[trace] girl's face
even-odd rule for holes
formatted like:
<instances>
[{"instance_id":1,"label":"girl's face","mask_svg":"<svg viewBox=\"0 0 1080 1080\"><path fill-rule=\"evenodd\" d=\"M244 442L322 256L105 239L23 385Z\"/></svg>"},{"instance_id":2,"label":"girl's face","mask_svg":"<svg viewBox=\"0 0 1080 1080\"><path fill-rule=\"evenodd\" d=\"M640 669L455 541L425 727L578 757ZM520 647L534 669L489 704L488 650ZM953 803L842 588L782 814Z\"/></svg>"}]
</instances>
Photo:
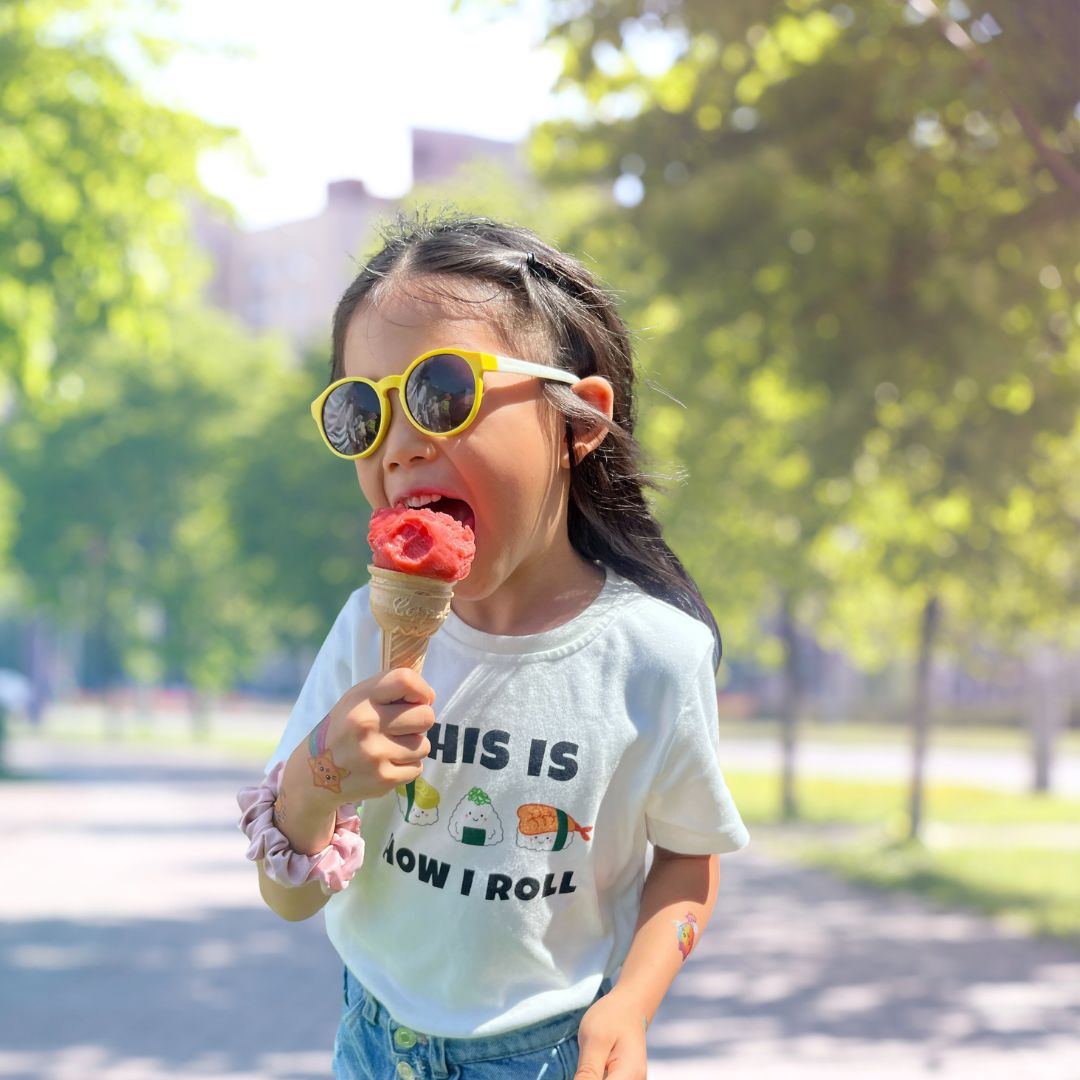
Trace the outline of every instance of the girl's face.
<instances>
[{"instance_id":1,"label":"girl's face","mask_svg":"<svg viewBox=\"0 0 1080 1080\"><path fill-rule=\"evenodd\" d=\"M551 554L569 546L566 536L566 511L569 477L561 450L563 421L544 398L540 379L495 371L484 375L484 394L479 415L465 432L449 438L427 437L401 415L397 391L390 391L391 413L389 429L378 451L355 463L361 490L373 509L401 506L435 495L461 501L446 506L473 527L477 553L470 575L455 588L455 600L483 601L504 587L536 582ZM344 341L344 374L375 379L402 372L412 359L433 348L453 346L546 362L547 356L523 355L508 348L490 322L439 303L394 290L376 305L367 303L354 314ZM422 292L410 283L409 292Z\"/></svg>"}]
</instances>

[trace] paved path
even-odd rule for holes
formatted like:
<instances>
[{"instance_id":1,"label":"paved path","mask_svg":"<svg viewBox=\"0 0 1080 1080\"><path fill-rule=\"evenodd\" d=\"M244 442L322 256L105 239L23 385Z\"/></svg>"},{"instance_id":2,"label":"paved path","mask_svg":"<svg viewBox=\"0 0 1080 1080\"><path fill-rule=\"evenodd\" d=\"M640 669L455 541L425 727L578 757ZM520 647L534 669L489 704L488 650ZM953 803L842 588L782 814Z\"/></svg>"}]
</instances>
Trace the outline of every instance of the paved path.
<instances>
[{"instance_id":1,"label":"paved path","mask_svg":"<svg viewBox=\"0 0 1080 1080\"><path fill-rule=\"evenodd\" d=\"M325 1078L338 1007L340 968L322 933L321 919L285 924L262 907L235 823L234 793L258 768L199 755L21 743L12 758L43 778L0 783L0 1077L42 1080L159 1080L164 1077L246 1080ZM859 889L774 859L763 835L747 851L724 861L722 902L713 923L673 988L650 1032L650 1080L828 1080L933 1078L992 1080L1080 1080L1080 949L1014 935L979 917L935 910L915 901Z\"/></svg>"}]
</instances>

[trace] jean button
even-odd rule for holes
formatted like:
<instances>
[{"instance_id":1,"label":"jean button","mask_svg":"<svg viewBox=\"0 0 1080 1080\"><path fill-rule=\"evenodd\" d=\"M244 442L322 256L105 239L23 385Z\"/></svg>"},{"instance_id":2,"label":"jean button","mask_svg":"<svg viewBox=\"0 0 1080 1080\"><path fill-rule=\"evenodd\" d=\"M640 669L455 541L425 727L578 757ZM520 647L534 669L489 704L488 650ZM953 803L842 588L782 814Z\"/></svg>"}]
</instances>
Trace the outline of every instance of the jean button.
<instances>
[{"instance_id":1,"label":"jean button","mask_svg":"<svg viewBox=\"0 0 1080 1080\"><path fill-rule=\"evenodd\" d=\"M405 1027L399 1027L394 1036L396 1045L400 1048L407 1050L413 1048L417 1042L417 1036L415 1032Z\"/></svg>"},{"instance_id":2,"label":"jean button","mask_svg":"<svg viewBox=\"0 0 1080 1080\"><path fill-rule=\"evenodd\" d=\"M396 1073L401 1080L414 1080L415 1072L408 1062L404 1061L398 1061L396 1068Z\"/></svg>"}]
</instances>

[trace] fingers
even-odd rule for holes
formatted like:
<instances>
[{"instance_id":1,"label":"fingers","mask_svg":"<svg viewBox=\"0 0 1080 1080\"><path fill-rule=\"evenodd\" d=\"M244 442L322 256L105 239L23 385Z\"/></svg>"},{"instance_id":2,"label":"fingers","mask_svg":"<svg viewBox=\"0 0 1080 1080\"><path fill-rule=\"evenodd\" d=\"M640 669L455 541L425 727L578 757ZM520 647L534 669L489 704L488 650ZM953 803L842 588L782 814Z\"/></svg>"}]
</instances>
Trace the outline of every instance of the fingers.
<instances>
[{"instance_id":1,"label":"fingers","mask_svg":"<svg viewBox=\"0 0 1080 1080\"><path fill-rule=\"evenodd\" d=\"M422 773L422 764L403 764L396 762L391 762L389 767L386 771L386 782L394 787L409 783L417 779Z\"/></svg>"},{"instance_id":2,"label":"fingers","mask_svg":"<svg viewBox=\"0 0 1080 1080\"><path fill-rule=\"evenodd\" d=\"M408 735L389 739L389 747L387 756L395 763L412 764L421 762L428 757L430 750L430 743L424 735Z\"/></svg>"},{"instance_id":3,"label":"fingers","mask_svg":"<svg viewBox=\"0 0 1080 1080\"><path fill-rule=\"evenodd\" d=\"M434 700L434 692L428 683L414 669L401 667L393 669L379 676L370 687L369 696L372 703L386 705L404 701L411 704L421 704L430 706Z\"/></svg>"},{"instance_id":4,"label":"fingers","mask_svg":"<svg viewBox=\"0 0 1080 1080\"><path fill-rule=\"evenodd\" d=\"M595 1037L590 1038L587 1033L579 1032L579 1046L580 1050L578 1068L574 1075L574 1080L603 1080L611 1046L610 1041Z\"/></svg>"},{"instance_id":5,"label":"fingers","mask_svg":"<svg viewBox=\"0 0 1080 1080\"><path fill-rule=\"evenodd\" d=\"M382 709L384 718L379 726L388 737L396 738L412 735L423 735L429 730L435 721L434 711L428 705L415 705L413 706L404 706L397 710L392 707Z\"/></svg>"}]
</instances>

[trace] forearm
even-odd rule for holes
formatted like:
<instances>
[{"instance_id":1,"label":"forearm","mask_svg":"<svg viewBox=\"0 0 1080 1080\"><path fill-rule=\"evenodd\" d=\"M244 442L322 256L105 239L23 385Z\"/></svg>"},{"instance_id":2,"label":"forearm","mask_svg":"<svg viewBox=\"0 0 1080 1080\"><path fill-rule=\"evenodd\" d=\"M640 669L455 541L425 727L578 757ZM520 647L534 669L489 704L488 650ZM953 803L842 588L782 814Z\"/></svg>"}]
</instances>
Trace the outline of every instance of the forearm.
<instances>
[{"instance_id":1,"label":"forearm","mask_svg":"<svg viewBox=\"0 0 1080 1080\"><path fill-rule=\"evenodd\" d=\"M315 854L323 850L331 840L335 826L336 812L328 807L313 784L306 745L301 744L291 755L283 772L277 798L274 804L274 824L288 840L293 850L302 854ZM296 886L283 885L268 876L261 859L258 863L260 893L267 906L282 918L291 921L305 920L321 910L328 900L317 880Z\"/></svg>"},{"instance_id":2,"label":"forearm","mask_svg":"<svg viewBox=\"0 0 1080 1080\"><path fill-rule=\"evenodd\" d=\"M296 887L282 885L267 876L262 861L258 861L258 869L260 894L269 908L282 918L289 921L301 921L311 917L324 907L329 897L324 894L318 881L312 881Z\"/></svg>"},{"instance_id":3,"label":"forearm","mask_svg":"<svg viewBox=\"0 0 1080 1080\"><path fill-rule=\"evenodd\" d=\"M646 1021L650 1021L677 973L707 925L716 901L719 881L719 856L697 856L679 855L656 847L653 863L646 879L634 938L617 983L618 995L631 1002Z\"/></svg>"}]
</instances>

